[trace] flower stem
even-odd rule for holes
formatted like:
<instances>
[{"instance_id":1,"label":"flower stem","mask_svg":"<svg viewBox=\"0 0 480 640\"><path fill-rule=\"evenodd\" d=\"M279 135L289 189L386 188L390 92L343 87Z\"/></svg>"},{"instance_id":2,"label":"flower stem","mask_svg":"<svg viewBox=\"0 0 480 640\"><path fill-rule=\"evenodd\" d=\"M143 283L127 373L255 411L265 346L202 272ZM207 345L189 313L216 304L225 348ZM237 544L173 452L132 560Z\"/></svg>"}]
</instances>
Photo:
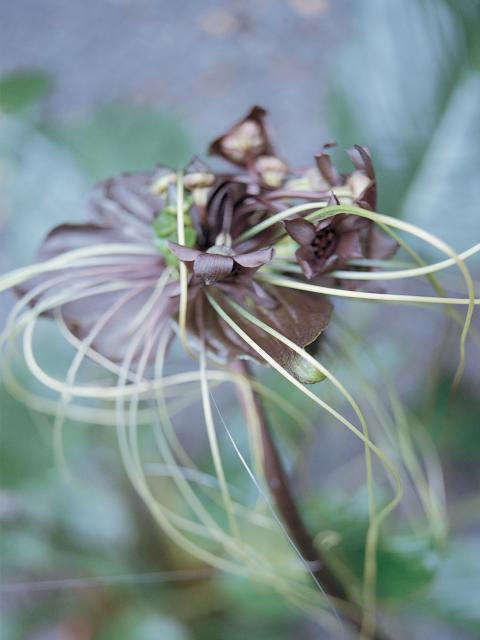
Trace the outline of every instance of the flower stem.
<instances>
[{"instance_id":1,"label":"flower stem","mask_svg":"<svg viewBox=\"0 0 480 640\"><path fill-rule=\"evenodd\" d=\"M261 461L263 473L278 513L310 572L312 576L320 585L326 596L347 603L347 607L342 612L342 616L353 628L356 632L360 632L362 615L360 606L351 598L342 584L330 569L322 557L321 552L314 544L313 539L307 529L294 496L288 475L284 467L273 437L262 402L255 390L250 387L254 407L260 433L260 441L262 450ZM253 377L247 363L243 360L238 360L235 364L238 371L249 380ZM378 629L372 636L372 640L388 640ZM245 405L244 398L240 401Z\"/></svg>"}]
</instances>

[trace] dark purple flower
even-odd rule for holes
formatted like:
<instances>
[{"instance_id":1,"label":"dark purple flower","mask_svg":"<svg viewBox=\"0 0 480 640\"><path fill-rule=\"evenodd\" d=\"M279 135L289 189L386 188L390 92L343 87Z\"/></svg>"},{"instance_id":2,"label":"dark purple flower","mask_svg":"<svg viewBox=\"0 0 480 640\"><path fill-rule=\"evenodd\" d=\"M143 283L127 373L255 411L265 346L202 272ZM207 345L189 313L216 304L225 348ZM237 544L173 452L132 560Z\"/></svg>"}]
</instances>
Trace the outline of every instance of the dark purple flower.
<instances>
[{"instance_id":1,"label":"dark purple flower","mask_svg":"<svg viewBox=\"0 0 480 640\"><path fill-rule=\"evenodd\" d=\"M273 248L269 247L255 251L244 253L238 253L229 247L222 245L215 245L206 251L202 251L186 247L170 241L169 247L177 257L193 269L193 273L197 276L207 285L227 281L245 274L252 276L257 269L271 261L274 252Z\"/></svg>"},{"instance_id":2,"label":"dark purple flower","mask_svg":"<svg viewBox=\"0 0 480 640\"><path fill-rule=\"evenodd\" d=\"M376 178L370 153L366 147L358 145L346 150L355 168L353 172L342 174L337 170L333 163L330 155L325 151L315 156L317 167L324 181L324 183L331 191L335 192L335 187L347 187L351 198L355 204L364 208L371 210L375 210L376 204Z\"/></svg>"},{"instance_id":3,"label":"dark purple flower","mask_svg":"<svg viewBox=\"0 0 480 640\"><path fill-rule=\"evenodd\" d=\"M370 221L355 215L342 214L323 219L314 224L302 218L293 218L284 222L288 234L300 245L295 254L305 276L309 279L325 274L336 269L348 266L348 261L361 258L380 259L387 259L393 255L397 249L397 243L388 236L377 230Z\"/></svg>"},{"instance_id":4,"label":"dark purple flower","mask_svg":"<svg viewBox=\"0 0 480 640\"><path fill-rule=\"evenodd\" d=\"M92 259L40 275L23 288L23 293L31 292L31 303L45 305L45 314L60 313L69 331L82 340L94 332L93 349L113 360L121 360L136 330L147 320L154 323L156 338L173 335L179 314L180 298L178 259L187 265L189 276L187 286L188 306L185 330L193 341L203 340L212 356L221 358L248 357L260 360L257 352L228 327L209 304L212 298L222 305L231 298L302 348L317 340L329 322L332 306L326 297L295 290L279 290L257 277L257 272L271 263L276 242L281 239L285 229L279 222L241 239L242 234L266 222L274 214L296 204L344 202L372 209L375 203L375 176L368 150L358 146L348 151L356 169L347 174L338 173L326 151L317 156L315 168L292 172L284 161L276 156L265 125L266 111L256 106L247 115L211 144L210 152L224 158L236 168L234 173L217 173L196 157L181 176L164 167L151 172L124 174L96 185L89 202L89 220L83 225L62 225L51 231L42 246L39 257L42 262L81 247L92 247ZM392 244L367 220L359 216L341 214L313 224L299 217L285 221L286 232L300 245L295 255L307 278L317 277L360 257L385 258L393 252ZM308 381L308 375L299 372L299 355L267 333L231 310L237 324L260 346L296 375ZM177 206L183 206L185 244L179 245L177 235ZM60 293L57 306L48 305L54 285ZM184 196L178 201L180 179Z\"/></svg>"},{"instance_id":5,"label":"dark purple flower","mask_svg":"<svg viewBox=\"0 0 480 640\"><path fill-rule=\"evenodd\" d=\"M315 224L301 218L296 218L285 221L285 227L288 233L300 246L295 255L306 277L310 279L344 265L350 259L363 257L360 235L365 225L362 219L356 216L338 215L331 218L326 218Z\"/></svg>"}]
</instances>

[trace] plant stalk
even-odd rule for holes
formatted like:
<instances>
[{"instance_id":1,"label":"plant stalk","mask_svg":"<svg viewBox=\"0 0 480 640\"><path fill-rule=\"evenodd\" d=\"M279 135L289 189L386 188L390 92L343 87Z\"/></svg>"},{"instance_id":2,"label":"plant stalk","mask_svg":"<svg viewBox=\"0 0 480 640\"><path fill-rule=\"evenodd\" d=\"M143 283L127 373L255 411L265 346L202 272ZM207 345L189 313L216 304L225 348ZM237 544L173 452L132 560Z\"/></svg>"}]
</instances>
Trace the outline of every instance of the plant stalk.
<instances>
[{"instance_id":1,"label":"plant stalk","mask_svg":"<svg viewBox=\"0 0 480 640\"><path fill-rule=\"evenodd\" d=\"M342 616L352 627L359 634L361 630L362 611L360 606L349 595L343 586L322 558L320 550L314 545L313 539L307 529L294 496L288 475L284 467L273 437L262 402L255 390L250 386L253 401L260 431L262 454L261 461L265 478L279 515L311 574L321 586L326 596L341 601L348 602L348 610L342 611ZM248 379L253 378L248 365L244 360L239 360L235 363L238 371ZM386 636L377 629L371 640L387 640ZM244 400L241 393L241 403L245 406Z\"/></svg>"}]
</instances>

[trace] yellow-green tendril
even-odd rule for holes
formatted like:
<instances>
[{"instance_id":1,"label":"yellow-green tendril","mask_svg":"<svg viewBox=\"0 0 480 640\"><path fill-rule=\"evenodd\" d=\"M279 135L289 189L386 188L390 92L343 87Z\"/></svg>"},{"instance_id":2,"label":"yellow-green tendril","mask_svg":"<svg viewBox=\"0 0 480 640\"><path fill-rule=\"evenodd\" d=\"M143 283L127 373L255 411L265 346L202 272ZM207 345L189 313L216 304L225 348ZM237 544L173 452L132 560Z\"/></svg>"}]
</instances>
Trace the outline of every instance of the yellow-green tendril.
<instances>
[{"instance_id":1,"label":"yellow-green tendril","mask_svg":"<svg viewBox=\"0 0 480 640\"><path fill-rule=\"evenodd\" d=\"M238 240L245 239L283 220L296 213L307 211L311 208L316 210L306 216L307 221L326 218L343 213L352 214L366 218L382 226L396 228L419 238L444 253L453 260L461 272L465 281L468 293L468 299L448 298L433 298L418 296L403 296L391 294L366 294L362 292L339 292L333 288L332 295L340 295L368 299L388 300L394 302L421 302L451 304L466 304L468 307L460 340L460 353L459 364L452 385L453 390L457 387L463 373L465 362L465 343L471 323L475 304L480 304L480 300L475 299L475 293L474 284L468 269L462 260L452 248L434 235L407 222L378 213L369 211L358 206L346 205L331 205L325 206L325 203L318 202L292 207L279 213L251 228ZM297 287L308 291L308 284L299 282ZM278 286L292 286L288 283L281 285L279 282ZM271 278L267 274L265 278Z\"/></svg>"}]
</instances>

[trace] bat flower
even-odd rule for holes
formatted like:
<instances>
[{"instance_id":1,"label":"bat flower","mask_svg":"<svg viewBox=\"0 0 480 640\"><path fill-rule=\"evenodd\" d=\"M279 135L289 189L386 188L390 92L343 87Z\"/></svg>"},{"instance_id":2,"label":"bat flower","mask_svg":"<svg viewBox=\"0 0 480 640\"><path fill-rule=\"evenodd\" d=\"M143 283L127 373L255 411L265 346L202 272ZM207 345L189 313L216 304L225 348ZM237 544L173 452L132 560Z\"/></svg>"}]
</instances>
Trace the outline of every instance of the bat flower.
<instances>
[{"instance_id":1,"label":"bat flower","mask_svg":"<svg viewBox=\"0 0 480 640\"><path fill-rule=\"evenodd\" d=\"M284 222L286 231L300 246L295 255L298 262L308 280L340 268L346 268L350 260L365 258L379 260L389 259L398 249L397 243L379 230L373 222L363 217L352 214L338 214L334 217L324 218L314 224L300 217L294 217ZM329 154L325 152L316 155L316 169L310 169L304 174L308 179L307 183L315 190L330 189L329 204L352 203L362 208L374 211L376 203L376 182L374 168L367 148L357 145L347 151L355 169L351 173L341 174L335 167Z\"/></svg>"},{"instance_id":2,"label":"bat flower","mask_svg":"<svg viewBox=\"0 0 480 640\"><path fill-rule=\"evenodd\" d=\"M349 290L358 282L381 280L384 274L371 271L394 253L398 245L376 225L413 234L444 250L448 259L436 264L389 271L389 280L426 275L463 261L437 239L407 223L376 213L376 180L371 157L366 147L356 146L348 151L354 167L347 173L338 172L325 145L308 169L292 169L276 154L267 131L265 110L257 106L210 145L210 153L230 162L230 171L217 172L197 157L181 172L163 166L149 172L124 174L103 181L92 190L84 223L58 225L43 240L36 263L0 278L0 291L14 287L21 298L15 305L0 340L3 350L17 344L14 338L23 333L23 359L36 379L60 396L60 405L55 407L55 442L59 444L62 423L67 416L115 426L122 457L135 488L165 532L188 552L220 569L263 574L270 585L277 569L294 596L311 608L313 601L296 569L291 580L291 561L265 558L255 544L257 526L262 547L279 522L277 516L267 521L266 499L252 515L250 494L242 504L242 492L230 493L211 405L210 381L233 384L249 428L244 457L225 423L224 428L256 488L269 490L292 546L325 595L348 602L345 613L353 628L363 633L364 627L358 599L334 572L302 518L270 430L262 399L275 403L284 415L304 423L305 416L285 397L254 379L245 359L272 368L315 405L320 407L365 442L367 480L372 469L384 468L398 486L389 508L396 506L418 448L408 444L409 463L402 474L388 461L397 436L387 431L381 439L390 444L384 456L375 442L376 430L368 431L361 407L339 379L312 356L332 318L331 297L470 304L462 335L464 341L474 303L478 304L468 270L462 270L469 292L469 300ZM215 477L207 476L192 464L172 421L174 402L177 413L195 401L199 391ZM40 316L56 320L60 334L75 350L64 379L53 378L41 365L34 344L35 327ZM347 417L302 383L316 383L326 377L349 407ZM175 337L191 358L186 371L163 374ZM338 339L330 354L355 359L354 343L340 323ZM146 464L145 453L150 454L151 430L141 444L138 424L152 425L162 465ZM95 362L95 379L83 384L75 379L85 359ZM395 428L396 408L391 412L378 403L381 429ZM51 411L51 400L26 391L25 397L34 409ZM370 628L375 577L371 575L363 590ZM380 526L380 513L368 479L372 526ZM207 510L211 497L227 518L218 518ZM167 479L168 491L148 478L156 474ZM10 366L6 378L23 391ZM377 456L382 464L370 465L370 456ZM263 474L258 483L253 473L259 468ZM239 538L248 527L248 540ZM373 640L383 636L367 633Z\"/></svg>"},{"instance_id":3,"label":"bat flower","mask_svg":"<svg viewBox=\"0 0 480 640\"><path fill-rule=\"evenodd\" d=\"M177 191L170 172L164 169L149 173L125 174L105 181L94 188L89 201L89 220L83 224L63 224L53 229L43 242L38 257L40 262L49 261L67 256L67 266L43 273L19 289L43 315L59 317L72 336L81 341L87 340L94 351L113 362L121 362L144 322L153 323L156 340L171 339L175 334L179 310L178 260L184 261L191 273L188 295L187 331L194 349L203 339L211 356L226 362L240 356L263 362L257 351L236 335L212 310L206 291L224 306L232 299L272 325L299 346L304 347L316 340L328 324L331 308L329 300L302 291L281 295L273 287L255 280L256 272L271 261L274 251L271 246L262 246L271 237L265 233L250 242L260 247L253 250L238 250L218 243L219 238L224 237L224 222L232 219L232 208L243 189L242 185L220 179L211 181L207 174L189 173L184 176L185 202L185 236L191 246L182 246L176 242L176 211L167 190ZM231 308L230 313L253 341L303 381L315 381L317 374L300 366L297 354L264 331L248 323ZM206 198L203 206L196 204L192 195L196 189L219 188L219 184L228 185L219 203L213 196ZM68 261L72 251L91 253L91 258ZM143 332L136 351L141 354L143 343L152 339L152 334ZM243 231L248 223L248 215L238 229ZM171 186L159 190L158 181ZM198 311L201 306L205 319L199 319ZM217 244L208 245L214 236ZM154 358L155 350L151 349L150 359Z\"/></svg>"},{"instance_id":4,"label":"bat flower","mask_svg":"<svg viewBox=\"0 0 480 640\"><path fill-rule=\"evenodd\" d=\"M263 361L257 350L238 336L215 311L209 301L209 296L223 306L229 299L241 304L245 310L264 322L298 345L304 347L314 342L328 325L332 308L330 302L324 297L320 300L311 295L296 291L284 292L255 279L256 272L272 260L275 251L271 246L252 251L240 252L225 245L217 244L204 251L169 242L170 251L186 266L191 274L188 290L189 303L186 324L190 336L205 343L211 354L227 362L235 358L249 358L259 362ZM319 380L318 371L305 366L296 352L263 330L248 322L234 309L229 308L228 312L234 321L260 349L266 351L282 366L303 382L311 383Z\"/></svg>"},{"instance_id":5,"label":"bat flower","mask_svg":"<svg viewBox=\"0 0 480 640\"><path fill-rule=\"evenodd\" d=\"M354 216L338 215L332 218L326 218L315 224L301 218L286 220L284 224L287 232L300 246L295 255L298 262L307 278L311 279L345 264L351 259L363 257L360 235L363 221ZM360 228L355 228L360 221Z\"/></svg>"},{"instance_id":6,"label":"bat flower","mask_svg":"<svg viewBox=\"0 0 480 640\"><path fill-rule=\"evenodd\" d=\"M358 144L346 151L356 169L349 173L340 173L333 163L330 155L324 151L315 156L317 168L322 178L322 186L329 188L334 195L336 190L344 196L350 197L354 203L363 208L375 210L376 204L376 179L373 165L370 154L367 148ZM327 145L328 148L333 145Z\"/></svg>"},{"instance_id":7,"label":"bat flower","mask_svg":"<svg viewBox=\"0 0 480 640\"><path fill-rule=\"evenodd\" d=\"M42 314L58 317L76 340L89 340L91 348L111 361L121 361L137 331L143 327L143 321L153 322L155 340L171 339L179 328L197 346L203 342L211 356L226 362L240 356L263 362L262 352L268 352L275 360L304 381L316 381L318 372L307 372L297 352L248 320L237 309L228 307L230 300L303 349L317 340L328 324L332 307L327 298L306 291L278 289L266 276L282 270L276 261L276 248L285 252L284 230L300 245L295 255L308 280L362 257L386 258L393 249L370 221L355 215L335 215L313 223L300 217L287 219L284 226L276 220L279 212L315 201L324 206L346 200L371 208L375 199L375 175L368 150L357 146L349 152L356 169L349 174L339 174L326 152L316 157L317 193L305 179L306 172L293 172L276 156L265 123L266 111L255 106L247 115L211 144L210 150L235 166L234 173L217 173L196 157L180 175L165 167L149 172L125 174L106 180L95 187L89 200L88 217L84 224L64 224L50 231L39 252L39 262L58 260L60 268L43 272L19 289ZM242 339L214 309L225 308L248 339ZM181 282L180 262L187 266L187 292ZM182 243L178 243L179 214L181 210ZM143 332L137 351L141 351L142 341L153 338ZM291 175L299 176L300 183L293 189ZM71 261L70 254L88 257ZM179 313L186 300L188 310Z\"/></svg>"},{"instance_id":8,"label":"bat flower","mask_svg":"<svg viewBox=\"0 0 480 640\"><path fill-rule=\"evenodd\" d=\"M295 254L298 263L307 279L311 279L337 269L348 266L349 261L362 258L382 260L390 258L397 249L397 243L384 234L378 231L368 220L354 215L340 214L334 217L325 218L314 224L303 218L295 218L285 221L285 228L289 236L300 245Z\"/></svg>"},{"instance_id":9,"label":"bat flower","mask_svg":"<svg viewBox=\"0 0 480 640\"><path fill-rule=\"evenodd\" d=\"M183 262L193 268L193 273L207 285L224 282L233 281L244 275L252 275L257 269L271 261L274 251L272 247L245 253L238 253L224 245L216 245L205 251L190 248L173 242L169 242L170 250Z\"/></svg>"}]
</instances>

